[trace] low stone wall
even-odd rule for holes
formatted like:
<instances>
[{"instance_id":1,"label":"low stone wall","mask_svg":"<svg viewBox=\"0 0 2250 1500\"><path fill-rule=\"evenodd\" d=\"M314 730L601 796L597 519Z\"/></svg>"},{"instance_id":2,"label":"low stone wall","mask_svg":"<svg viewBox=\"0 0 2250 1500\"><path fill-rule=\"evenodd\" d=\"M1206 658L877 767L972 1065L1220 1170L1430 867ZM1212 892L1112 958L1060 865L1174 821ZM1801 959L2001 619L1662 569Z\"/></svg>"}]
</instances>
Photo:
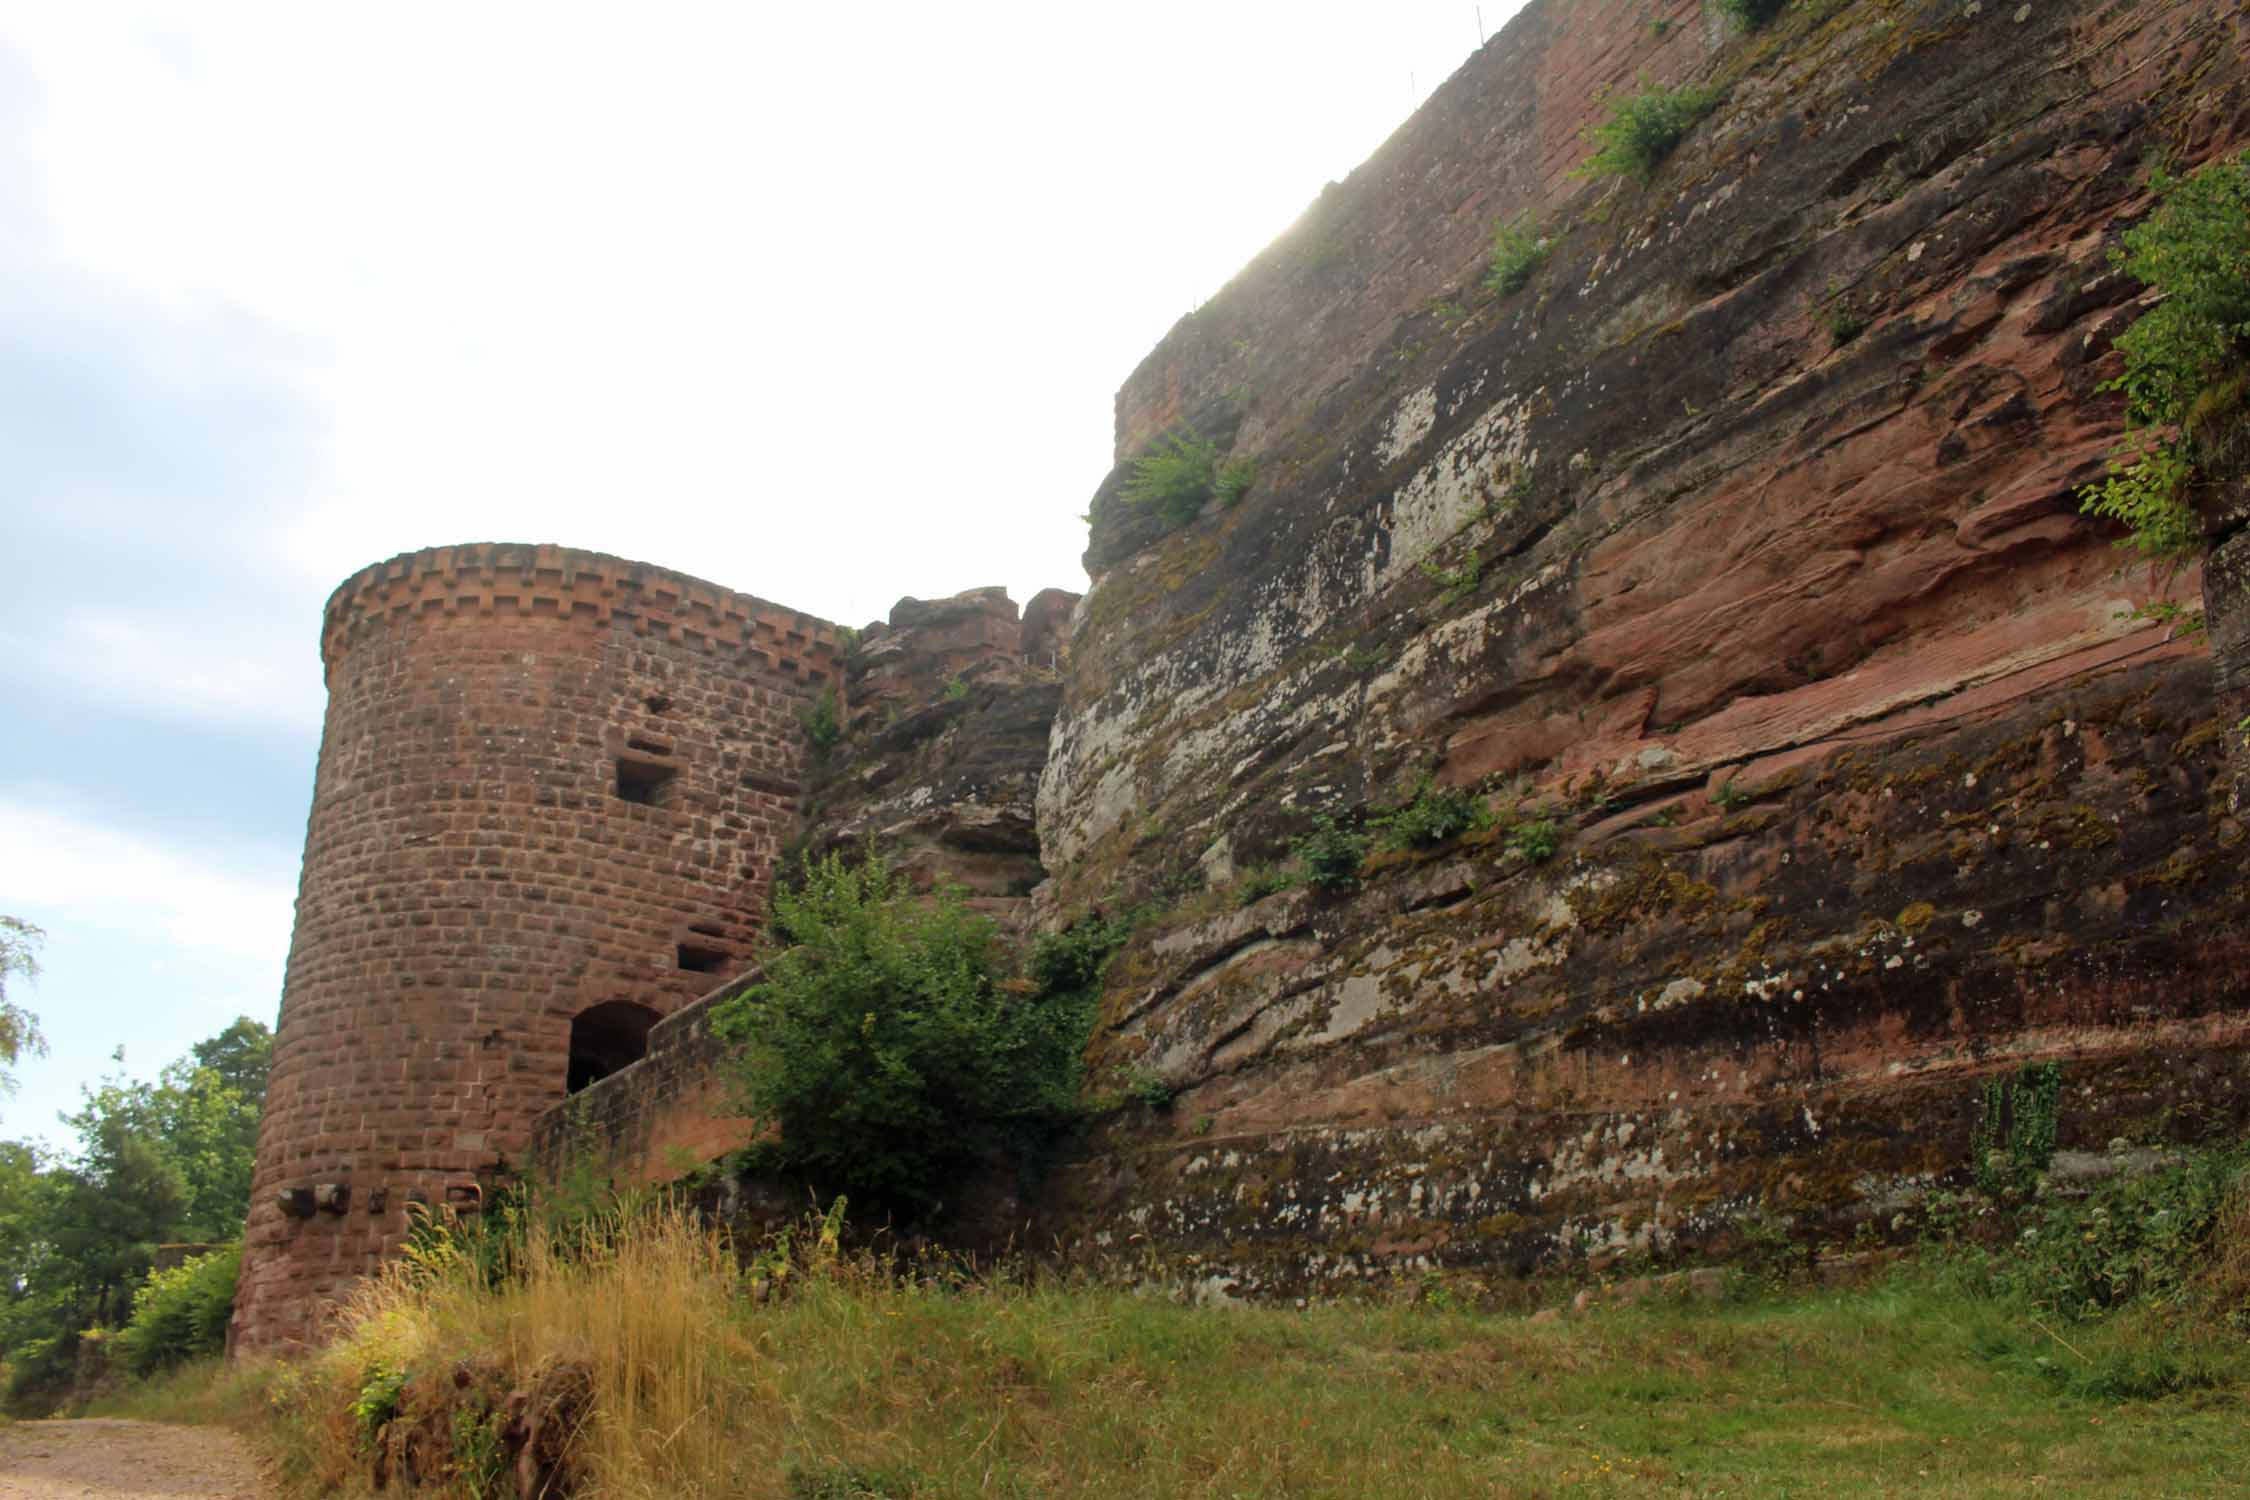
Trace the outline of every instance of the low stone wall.
<instances>
[{"instance_id":1,"label":"low stone wall","mask_svg":"<svg viewBox=\"0 0 2250 1500\"><path fill-rule=\"evenodd\" d=\"M738 993L755 976L746 976L700 999L656 1024L650 1031L648 1052L640 1059L585 1088L538 1117L533 1123L528 1172L536 1178L591 1177L619 1188L667 1181L749 1144L756 1132L752 1121L734 1112L729 1046L714 1033L712 1022L718 1003Z\"/></svg>"}]
</instances>

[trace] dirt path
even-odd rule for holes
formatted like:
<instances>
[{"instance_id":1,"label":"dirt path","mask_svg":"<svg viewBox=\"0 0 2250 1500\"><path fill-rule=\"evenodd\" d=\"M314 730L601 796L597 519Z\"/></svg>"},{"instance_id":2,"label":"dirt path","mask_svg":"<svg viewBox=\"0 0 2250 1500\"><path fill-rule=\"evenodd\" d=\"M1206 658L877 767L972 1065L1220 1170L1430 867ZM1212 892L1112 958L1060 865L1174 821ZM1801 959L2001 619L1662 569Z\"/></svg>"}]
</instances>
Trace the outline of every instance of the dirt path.
<instances>
[{"instance_id":1,"label":"dirt path","mask_svg":"<svg viewBox=\"0 0 2250 1500\"><path fill-rule=\"evenodd\" d=\"M222 1430L110 1419L20 1422L0 1428L0 1500L270 1500L273 1493L239 1438Z\"/></svg>"}]
</instances>

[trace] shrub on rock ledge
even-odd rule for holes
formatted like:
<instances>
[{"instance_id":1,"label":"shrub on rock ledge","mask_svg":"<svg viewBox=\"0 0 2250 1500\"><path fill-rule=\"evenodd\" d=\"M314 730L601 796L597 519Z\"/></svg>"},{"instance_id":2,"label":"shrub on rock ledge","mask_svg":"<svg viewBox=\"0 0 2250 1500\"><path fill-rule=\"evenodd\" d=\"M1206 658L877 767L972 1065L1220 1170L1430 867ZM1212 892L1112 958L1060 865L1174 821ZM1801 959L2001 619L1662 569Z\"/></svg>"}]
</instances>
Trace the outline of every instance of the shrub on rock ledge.
<instances>
[{"instance_id":1,"label":"shrub on rock ledge","mask_svg":"<svg viewBox=\"0 0 2250 1500\"><path fill-rule=\"evenodd\" d=\"M1004 1155L1019 1159L1075 1116L1082 1044L1091 1018L1081 989L1011 978L996 927L949 890L919 896L873 854L855 862L833 855L804 863L801 883L776 889L773 922L776 938L791 945L765 960L764 980L723 1005L716 1018L720 1034L741 1046L740 1079L748 1112L768 1129L752 1165L803 1180L822 1194L848 1194L856 1206L911 1219L933 1208L975 1167Z\"/></svg>"}]
</instances>

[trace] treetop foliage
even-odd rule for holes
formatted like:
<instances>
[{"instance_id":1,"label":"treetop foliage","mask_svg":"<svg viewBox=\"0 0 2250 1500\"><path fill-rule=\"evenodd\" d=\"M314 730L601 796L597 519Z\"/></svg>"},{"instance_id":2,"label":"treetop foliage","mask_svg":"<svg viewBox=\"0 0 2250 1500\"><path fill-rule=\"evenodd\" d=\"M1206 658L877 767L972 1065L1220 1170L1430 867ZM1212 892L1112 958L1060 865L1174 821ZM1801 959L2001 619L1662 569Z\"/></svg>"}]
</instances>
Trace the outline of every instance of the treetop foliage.
<instances>
[{"instance_id":1,"label":"treetop foliage","mask_svg":"<svg viewBox=\"0 0 2250 1500\"><path fill-rule=\"evenodd\" d=\"M16 1084L11 1068L24 1054L45 1055L46 1044L30 1011L8 997L7 984L11 974L27 981L38 976L37 948L45 933L37 926L14 916L0 915L0 1091L12 1091Z\"/></svg>"}]
</instances>

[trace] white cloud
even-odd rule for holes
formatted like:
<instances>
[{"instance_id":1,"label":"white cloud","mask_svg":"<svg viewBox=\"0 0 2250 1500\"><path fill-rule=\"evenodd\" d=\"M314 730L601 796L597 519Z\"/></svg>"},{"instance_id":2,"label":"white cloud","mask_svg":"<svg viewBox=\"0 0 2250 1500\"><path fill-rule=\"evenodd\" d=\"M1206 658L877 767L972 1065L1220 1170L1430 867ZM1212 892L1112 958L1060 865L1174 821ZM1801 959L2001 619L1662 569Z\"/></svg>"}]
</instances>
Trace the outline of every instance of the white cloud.
<instances>
[{"instance_id":1,"label":"white cloud","mask_svg":"<svg viewBox=\"0 0 2250 1500\"><path fill-rule=\"evenodd\" d=\"M269 634L240 639L224 628L207 634L184 629L182 620L111 612L77 611L49 623L41 632L0 631L0 655L14 673L41 680L59 697L91 698L181 720L243 729L278 728L318 735L324 701L319 678L304 671L316 648L300 640L277 640Z\"/></svg>"},{"instance_id":2,"label":"white cloud","mask_svg":"<svg viewBox=\"0 0 2250 1500\"><path fill-rule=\"evenodd\" d=\"M214 958L269 967L277 978L287 951L295 897L293 873L270 869L246 872L221 868L198 851L163 844L45 804L49 797L19 788L0 793L0 911L32 917L53 932L79 926L138 934L144 941Z\"/></svg>"},{"instance_id":3,"label":"white cloud","mask_svg":"<svg viewBox=\"0 0 2250 1500\"><path fill-rule=\"evenodd\" d=\"M1016 593L1077 582L1083 503L1108 466L1109 395L1156 338L1371 148L1474 46L1476 8L1460 0L1364 5L1153 1L1129 12L1003 3L936 7L874 2L853 9L677 5L636 13L558 4L471 6L436 23L300 5L45 7L0 20L45 84L30 140L50 254L186 321L229 307L289 335L288 378L325 426L316 474L238 548L314 593L391 551L464 540L561 541L669 564L855 624L897 598L1003 581Z\"/></svg>"}]
</instances>

